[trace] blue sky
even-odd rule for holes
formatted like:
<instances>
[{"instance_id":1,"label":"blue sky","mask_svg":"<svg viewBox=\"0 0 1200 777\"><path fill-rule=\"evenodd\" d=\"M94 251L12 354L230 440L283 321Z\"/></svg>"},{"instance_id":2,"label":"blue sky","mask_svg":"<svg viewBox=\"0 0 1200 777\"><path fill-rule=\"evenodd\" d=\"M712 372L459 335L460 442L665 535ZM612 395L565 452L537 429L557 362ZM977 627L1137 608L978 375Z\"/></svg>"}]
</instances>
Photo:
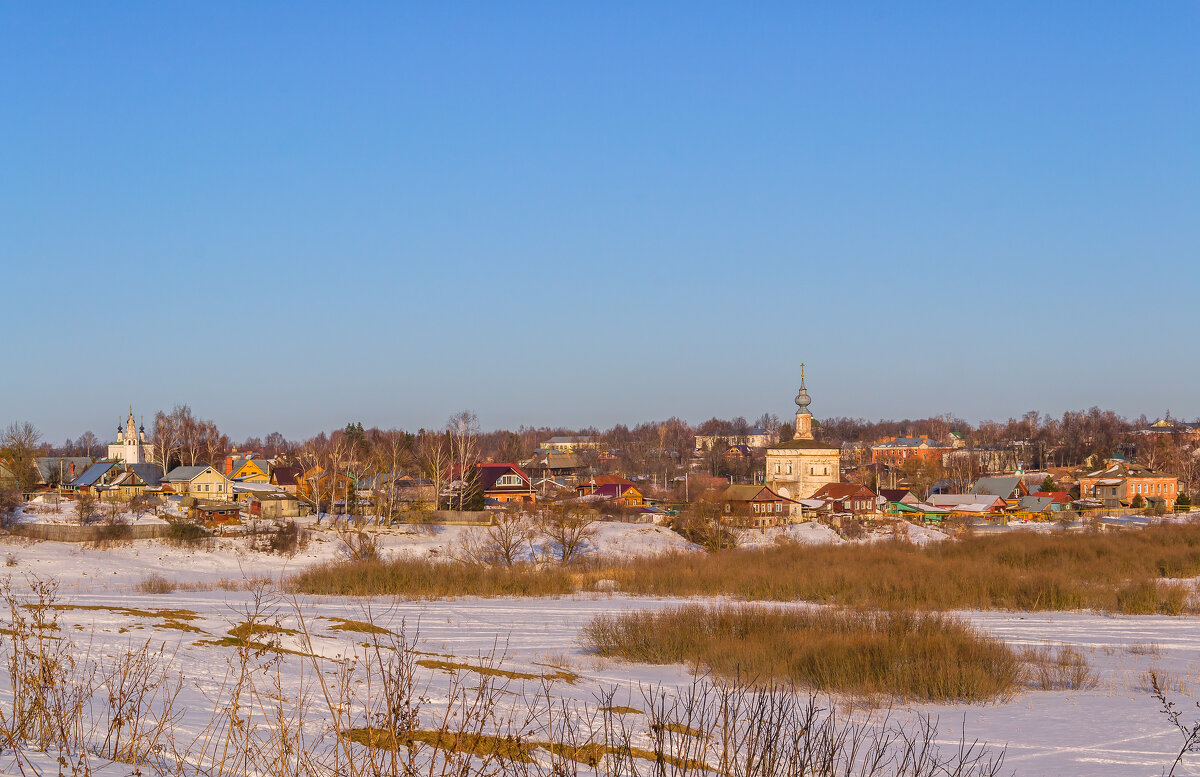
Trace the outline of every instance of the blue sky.
<instances>
[{"instance_id":1,"label":"blue sky","mask_svg":"<svg viewBox=\"0 0 1200 777\"><path fill-rule=\"evenodd\" d=\"M486 428L532 425L603 426L654 419L790 413L801 361L807 362L815 414L907 418L949 411L972 420L1100 405L1127 414L1198 416L1194 294L1200 286L1200 77L1195 66L1200 4L1073 3L777 4L632 3L216 4L5 4L0 9L0 248L9 325L1 343L0 422L29 419L55 441L89 428L106 437L130 402L146 414L182 401L238 438L277 430L296 438L357 419L369 426L438 426L457 409L474 408Z\"/></svg>"}]
</instances>

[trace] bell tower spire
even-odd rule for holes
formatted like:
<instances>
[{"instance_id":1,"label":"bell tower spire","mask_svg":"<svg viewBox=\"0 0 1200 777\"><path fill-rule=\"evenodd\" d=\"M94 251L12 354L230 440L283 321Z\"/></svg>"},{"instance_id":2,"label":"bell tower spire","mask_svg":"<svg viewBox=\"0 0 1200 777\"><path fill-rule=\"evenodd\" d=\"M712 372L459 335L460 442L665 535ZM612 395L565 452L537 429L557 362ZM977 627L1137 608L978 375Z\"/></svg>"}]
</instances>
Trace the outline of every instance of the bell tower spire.
<instances>
[{"instance_id":1,"label":"bell tower spire","mask_svg":"<svg viewBox=\"0 0 1200 777\"><path fill-rule=\"evenodd\" d=\"M812 425L812 417L809 407L811 400L805 385L805 364L801 362L801 385L795 400L797 407L794 440L813 440Z\"/></svg>"}]
</instances>

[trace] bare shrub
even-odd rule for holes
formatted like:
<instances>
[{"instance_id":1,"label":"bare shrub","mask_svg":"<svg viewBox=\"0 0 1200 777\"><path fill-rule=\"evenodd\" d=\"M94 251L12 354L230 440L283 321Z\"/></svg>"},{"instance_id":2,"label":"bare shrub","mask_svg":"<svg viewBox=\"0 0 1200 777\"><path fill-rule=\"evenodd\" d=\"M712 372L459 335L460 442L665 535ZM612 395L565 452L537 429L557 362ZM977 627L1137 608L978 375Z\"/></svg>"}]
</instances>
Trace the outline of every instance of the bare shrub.
<instances>
[{"instance_id":1,"label":"bare shrub","mask_svg":"<svg viewBox=\"0 0 1200 777\"><path fill-rule=\"evenodd\" d=\"M296 521L290 520L277 525L271 526L265 530L257 528L249 536L249 543L252 549L259 552L292 557L306 549L311 541L312 531L300 526Z\"/></svg>"},{"instance_id":2,"label":"bare shrub","mask_svg":"<svg viewBox=\"0 0 1200 777\"><path fill-rule=\"evenodd\" d=\"M6 486L0 488L0 530L11 530L16 523L17 514L23 503L20 491L17 487Z\"/></svg>"},{"instance_id":3,"label":"bare shrub","mask_svg":"<svg viewBox=\"0 0 1200 777\"><path fill-rule=\"evenodd\" d=\"M1158 659L1161 655L1161 649L1157 642L1150 642L1148 643L1135 643L1131 644L1126 647L1126 652L1131 655L1141 655L1150 656Z\"/></svg>"},{"instance_id":4,"label":"bare shrub","mask_svg":"<svg viewBox=\"0 0 1200 777\"><path fill-rule=\"evenodd\" d=\"M121 521L118 513L107 516L97 527L95 535L89 543L91 547L99 549L107 549L115 546L126 545L132 541L132 526Z\"/></svg>"},{"instance_id":5,"label":"bare shrub","mask_svg":"<svg viewBox=\"0 0 1200 777\"><path fill-rule=\"evenodd\" d=\"M1187 722L1183 719L1182 712L1173 701L1167 697L1167 689L1163 679L1157 671L1151 671L1149 675L1152 691L1152 695L1160 704L1160 711L1180 734L1182 742L1169 770L1168 777L1173 777L1186 754L1200 752L1200 721Z\"/></svg>"},{"instance_id":6,"label":"bare shrub","mask_svg":"<svg viewBox=\"0 0 1200 777\"><path fill-rule=\"evenodd\" d=\"M7 582L0 591L8 615L5 627L10 637L3 642L12 705L9 714L0 716L0 725L8 742L27 742L44 751L60 751L82 754L84 750L84 710L94 690L93 680L94 668L88 661L76 659L74 645L60 635L57 583L51 580L31 578L29 596L18 595Z\"/></svg>"},{"instance_id":7,"label":"bare shrub","mask_svg":"<svg viewBox=\"0 0 1200 777\"><path fill-rule=\"evenodd\" d=\"M84 525L89 524L99 516L100 505L98 500L94 493L90 491L80 491L77 497L76 508L79 524Z\"/></svg>"},{"instance_id":8,"label":"bare shrub","mask_svg":"<svg viewBox=\"0 0 1200 777\"><path fill-rule=\"evenodd\" d=\"M506 566L513 566L520 558L522 551L528 547L534 536L534 528L526 515L518 510L503 510L496 515L491 526L487 527L486 534L488 542L487 546L493 560Z\"/></svg>"},{"instance_id":9,"label":"bare shrub","mask_svg":"<svg viewBox=\"0 0 1200 777\"><path fill-rule=\"evenodd\" d=\"M598 530L595 513L580 505L569 503L558 503L542 510L538 520L538 533L551 544L559 562L564 565L571 563L580 553L590 540L594 538Z\"/></svg>"},{"instance_id":10,"label":"bare shrub","mask_svg":"<svg viewBox=\"0 0 1200 777\"><path fill-rule=\"evenodd\" d=\"M169 521L168 535L163 539L169 544L177 547L194 548L204 546L211 536L210 532L198 523L188 520L176 519Z\"/></svg>"},{"instance_id":11,"label":"bare shrub","mask_svg":"<svg viewBox=\"0 0 1200 777\"><path fill-rule=\"evenodd\" d=\"M340 527L338 531L339 541L339 550L344 559L352 564L363 563L379 562L382 555L377 536L360 529L351 527Z\"/></svg>"}]
</instances>

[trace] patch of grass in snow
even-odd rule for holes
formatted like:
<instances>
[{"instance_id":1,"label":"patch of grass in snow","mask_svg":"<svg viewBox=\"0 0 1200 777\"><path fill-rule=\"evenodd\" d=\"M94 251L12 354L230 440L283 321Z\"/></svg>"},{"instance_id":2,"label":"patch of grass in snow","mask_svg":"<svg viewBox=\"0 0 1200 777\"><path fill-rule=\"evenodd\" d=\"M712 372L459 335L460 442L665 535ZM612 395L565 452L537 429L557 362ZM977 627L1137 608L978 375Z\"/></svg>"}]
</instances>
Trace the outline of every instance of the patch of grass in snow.
<instances>
[{"instance_id":1,"label":"patch of grass in snow","mask_svg":"<svg viewBox=\"0 0 1200 777\"><path fill-rule=\"evenodd\" d=\"M61 611L105 611L132 617L154 618L184 620L194 620L201 617L196 611L182 608L163 608L147 609L102 605L53 604L50 608Z\"/></svg>"},{"instance_id":2,"label":"patch of grass in snow","mask_svg":"<svg viewBox=\"0 0 1200 777\"><path fill-rule=\"evenodd\" d=\"M848 694L870 700L885 698L920 701L983 702L1011 695L1022 678L1022 662L1003 641L986 634L957 619L933 613L882 613L828 609L788 610L747 604L714 606L690 605L655 611L637 611L597 616L581 633L586 647L601 655L650 664L686 664L731 682L792 683L818 691Z\"/></svg>"},{"instance_id":3,"label":"patch of grass in snow","mask_svg":"<svg viewBox=\"0 0 1200 777\"><path fill-rule=\"evenodd\" d=\"M357 728L344 733L350 741L362 745L371 745L378 748L395 749L416 744L423 744L450 752L468 754L480 757L498 757L508 761L532 763L531 754L536 747L533 743L521 741L513 737L502 737L475 733L425 730L417 730L402 732L395 736L383 729Z\"/></svg>"},{"instance_id":4,"label":"patch of grass in snow","mask_svg":"<svg viewBox=\"0 0 1200 777\"><path fill-rule=\"evenodd\" d=\"M394 736L384 729L356 728L344 733L351 742L386 749L395 749L412 745L424 745L454 753L463 753L482 758L493 758L516 763L534 763L534 753L540 749L579 763L597 766L607 754L630 757L657 763L664 762L683 771L712 770L699 761L629 746L614 746L597 743L574 745L565 743L524 740L511 736L504 737L467 732L420 730L401 732Z\"/></svg>"},{"instance_id":5,"label":"patch of grass in snow","mask_svg":"<svg viewBox=\"0 0 1200 777\"><path fill-rule=\"evenodd\" d=\"M656 732L661 731L668 731L697 738L704 738L706 733L681 723L671 722L664 724L655 724L651 726L651 730Z\"/></svg>"},{"instance_id":6,"label":"patch of grass in snow","mask_svg":"<svg viewBox=\"0 0 1200 777\"><path fill-rule=\"evenodd\" d=\"M636 714L643 714L641 710L632 707L616 705L614 706L599 707L599 712L608 712L619 715Z\"/></svg>"},{"instance_id":7,"label":"patch of grass in snow","mask_svg":"<svg viewBox=\"0 0 1200 777\"><path fill-rule=\"evenodd\" d=\"M335 617L330 617L326 619L335 623L329 629L335 631L363 633L385 635L391 635L395 636L393 632L387 629L368 622L346 619Z\"/></svg>"},{"instance_id":8,"label":"patch of grass in snow","mask_svg":"<svg viewBox=\"0 0 1200 777\"><path fill-rule=\"evenodd\" d=\"M181 631L187 633L195 633L204 634L208 632L184 621L170 619L153 625L155 628Z\"/></svg>"},{"instance_id":9,"label":"patch of grass in snow","mask_svg":"<svg viewBox=\"0 0 1200 777\"><path fill-rule=\"evenodd\" d=\"M504 677L511 679L538 679L563 680L570 684L575 684L579 679L579 675L572 672L561 669L551 673L539 674L507 670L491 666L479 665L440 660L422 659L415 662L421 666L427 668L451 672L460 671L468 671L488 676Z\"/></svg>"},{"instance_id":10,"label":"patch of grass in snow","mask_svg":"<svg viewBox=\"0 0 1200 777\"><path fill-rule=\"evenodd\" d=\"M243 622L231 629L228 633L233 637L242 640L248 639L249 637L267 634L273 634L294 635L299 632L295 629L288 628L276 624L257 622Z\"/></svg>"}]
</instances>

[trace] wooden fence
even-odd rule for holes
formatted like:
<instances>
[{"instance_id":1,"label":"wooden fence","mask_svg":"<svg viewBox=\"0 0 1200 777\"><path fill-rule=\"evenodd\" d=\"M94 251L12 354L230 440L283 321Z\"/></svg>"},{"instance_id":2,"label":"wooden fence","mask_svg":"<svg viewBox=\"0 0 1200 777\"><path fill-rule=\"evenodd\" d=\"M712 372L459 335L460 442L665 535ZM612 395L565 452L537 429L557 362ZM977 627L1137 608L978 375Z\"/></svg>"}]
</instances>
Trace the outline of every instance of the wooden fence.
<instances>
[{"instance_id":1,"label":"wooden fence","mask_svg":"<svg viewBox=\"0 0 1200 777\"><path fill-rule=\"evenodd\" d=\"M92 525L85 526L62 524L19 524L10 531L14 535L40 540L62 542L92 542L111 535L112 527ZM171 526L164 524L135 524L125 526L129 533L122 532L121 539L137 540L159 538L167 536Z\"/></svg>"}]
</instances>

